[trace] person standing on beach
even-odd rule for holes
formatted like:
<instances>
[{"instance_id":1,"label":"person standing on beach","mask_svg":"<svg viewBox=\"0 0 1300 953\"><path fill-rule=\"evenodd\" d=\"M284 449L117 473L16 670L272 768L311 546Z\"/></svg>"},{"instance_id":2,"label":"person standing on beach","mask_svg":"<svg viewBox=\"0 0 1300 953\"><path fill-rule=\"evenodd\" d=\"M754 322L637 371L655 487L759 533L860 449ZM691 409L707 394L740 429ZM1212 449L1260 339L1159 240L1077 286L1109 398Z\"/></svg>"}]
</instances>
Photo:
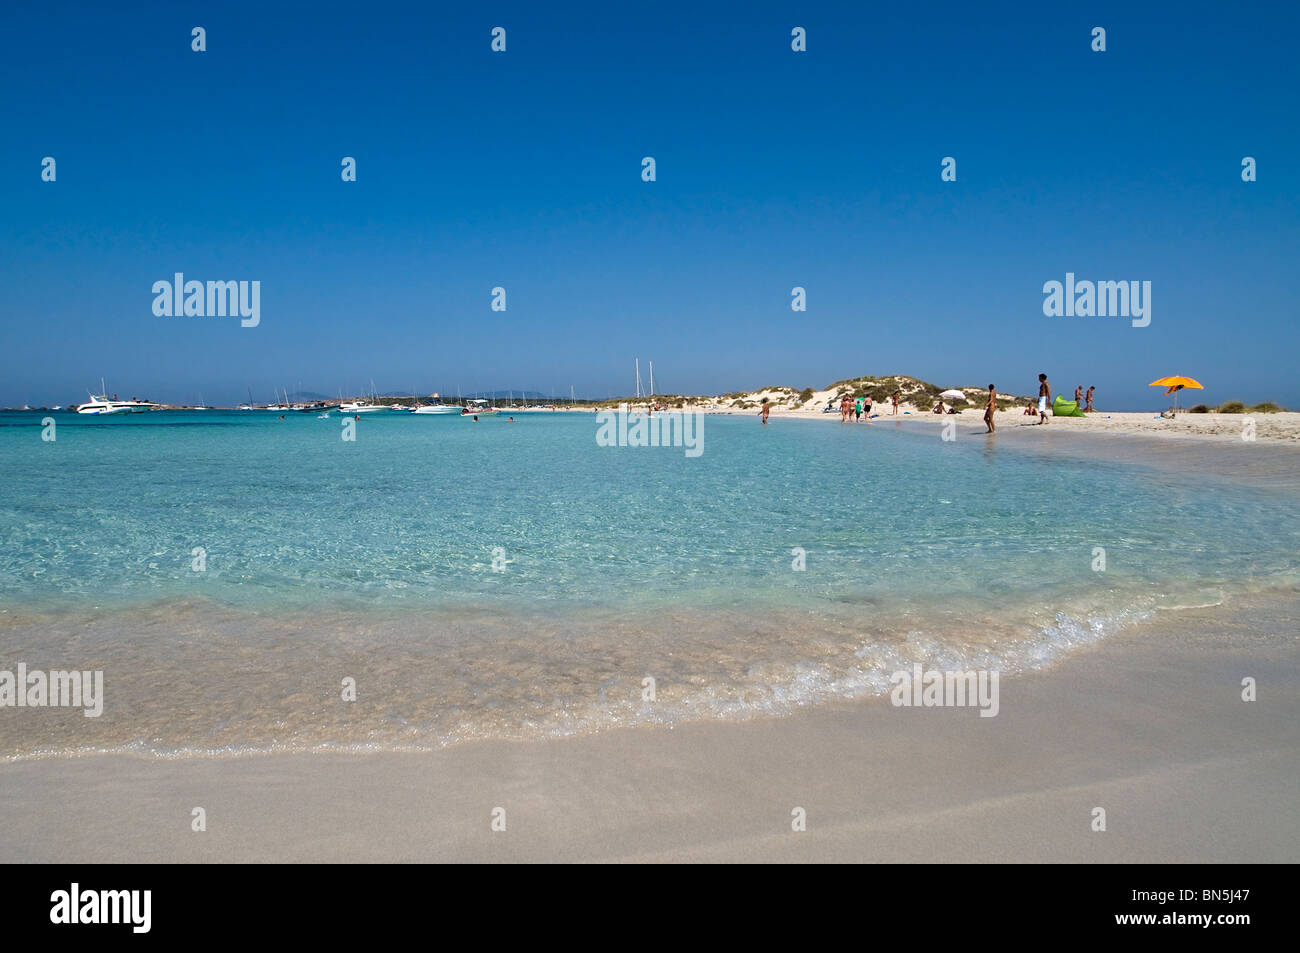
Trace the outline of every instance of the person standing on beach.
<instances>
[{"instance_id":1,"label":"person standing on beach","mask_svg":"<svg viewBox=\"0 0 1300 953\"><path fill-rule=\"evenodd\" d=\"M761 412L760 413L762 424L767 426L770 409L768 398L764 397L762 400Z\"/></svg>"},{"instance_id":2,"label":"person standing on beach","mask_svg":"<svg viewBox=\"0 0 1300 953\"><path fill-rule=\"evenodd\" d=\"M873 404L871 396L869 394L864 396L863 401L863 413L868 422L870 421Z\"/></svg>"},{"instance_id":3,"label":"person standing on beach","mask_svg":"<svg viewBox=\"0 0 1300 953\"><path fill-rule=\"evenodd\" d=\"M1083 408L1083 390L1082 385L1077 385L1074 395L1074 399L1076 407Z\"/></svg>"},{"instance_id":4,"label":"person standing on beach","mask_svg":"<svg viewBox=\"0 0 1300 953\"><path fill-rule=\"evenodd\" d=\"M896 391L891 395L892 407L892 415L897 415L899 409L900 391Z\"/></svg>"},{"instance_id":5,"label":"person standing on beach","mask_svg":"<svg viewBox=\"0 0 1300 953\"><path fill-rule=\"evenodd\" d=\"M995 428L994 415L996 411L996 394L995 385L991 384L988 386L989 396L984 415L984 420L987 427L986 433L995 433Z\"/></svg>"},{"instance_id":6,"label":"person standing on beach","mask_svg":"<svg viewBox=\"0 0 1300 953\"><path fill-rule=\"evenodd\" d=\"M1095 387L1090 385L1086 394L1086 403L1085 412L1090 413L1094 411L1093 403Z\"/></svg>"},{"instance_id":7,"label":"person standing on beach","mask_svg":"<svg viewBox=\"0 0 1300 953\"><path fill-rule=\"evenodd\" d=\"M1051 389L1045 372L1038 375L1039 383L1039 393L1038 410L1040 419L1039 424L1047 424L1049 421L1047 412L1051 397Z\"/></svg>"}]
</instances>

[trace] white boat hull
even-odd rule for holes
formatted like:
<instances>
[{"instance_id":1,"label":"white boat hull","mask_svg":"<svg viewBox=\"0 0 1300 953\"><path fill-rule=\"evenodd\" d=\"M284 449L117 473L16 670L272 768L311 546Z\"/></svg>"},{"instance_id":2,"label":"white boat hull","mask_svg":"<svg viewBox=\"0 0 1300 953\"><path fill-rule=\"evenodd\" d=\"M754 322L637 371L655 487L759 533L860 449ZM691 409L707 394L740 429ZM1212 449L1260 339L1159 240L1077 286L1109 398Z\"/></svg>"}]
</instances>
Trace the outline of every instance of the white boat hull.
<instances>
[{"instance_id":1,"label":"white boat hull","mask_svg":"<svg viewBox=\"0 0 1300 953\"><path fill-rule=\"evenodd\" d=\"M146 402L109 400L101 397L93 397L87 404L77 405L75 409L79 415L96 416L146 412L153 409L155 405Z\"/></svg>"}]
</instances>

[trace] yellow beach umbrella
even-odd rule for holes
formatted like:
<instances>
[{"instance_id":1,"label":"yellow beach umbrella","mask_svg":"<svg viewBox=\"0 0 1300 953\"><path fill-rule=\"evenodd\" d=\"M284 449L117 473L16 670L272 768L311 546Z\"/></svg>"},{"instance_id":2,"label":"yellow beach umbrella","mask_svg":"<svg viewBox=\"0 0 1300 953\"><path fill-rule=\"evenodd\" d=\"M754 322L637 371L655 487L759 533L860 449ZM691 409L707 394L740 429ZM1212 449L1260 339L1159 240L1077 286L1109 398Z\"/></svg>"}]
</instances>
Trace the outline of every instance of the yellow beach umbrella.
<instances>
[{"instance_id":1,"label":"yellow beach umbrella","mask_svg":"<svg viewBox=\"0 0 1300 953\"><path fill-rule=\"evenodd\" d=\"M1189 377L1181 376L1170 376L1153 381L1149 386L1167 386L1166 395L1173 394L1174 398L1173 412L1176 414L1178 408L1177 397L1178 392L1185 388L1204 389L1201 383Z\"/></svg>"},{"instance_id":2,"label":"yellow beach umbrella","mask_svg":"<svg viewBox=\"0 0 1300 953\"><path fill-rule=\"evenodd\" d=\"M1179 376L1170 376L1153 381L1149 386L1164 386L1181 389L1185 388L1204 389L1203 385L1197 381L1189 377Z\"/></svg>"}]
</instances>

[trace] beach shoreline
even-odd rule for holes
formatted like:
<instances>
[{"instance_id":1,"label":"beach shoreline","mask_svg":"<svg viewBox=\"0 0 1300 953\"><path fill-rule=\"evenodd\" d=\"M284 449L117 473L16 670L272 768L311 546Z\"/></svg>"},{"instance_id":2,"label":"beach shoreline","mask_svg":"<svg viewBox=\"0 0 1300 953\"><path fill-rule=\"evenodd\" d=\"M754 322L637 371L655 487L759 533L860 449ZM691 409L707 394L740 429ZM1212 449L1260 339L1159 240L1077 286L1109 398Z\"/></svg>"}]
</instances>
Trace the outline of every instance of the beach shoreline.
<instances>
[{"instance_id":1,"label":"beach shoreline","mask_svg":"<svg viewBox=\"0 0 1300 953\"><path fill-rule=\"evenodd\" d=\"M1082 417L1050 418L1050 424L1040 425L1037 417L1025 416L1022 408L998 411L994 419L997 433L1030 434L1041 430L1055 434L1149 438L1248 445L1255 443L1300 447L1300 413L1286 412L1263 414L1196 414L1181 411L1175 418L1163 418L1152 412L1093 413ZM903 426L941 428L947 421L955 421L962 434L985 432L982 408L969 408L955 415L939 415L914 409L909 413L890 414L890 408L876 405L871 421L849 419L855 425L897 424ZM819 410L774 407L769 420L815 420L840 423L839 413L824 413ZM757 416L758 412L751 409L714 408L705 412L710 415L729 416ZM1247 421L1253 422L1253 429L1248 427Z\"/></svg>"},{"instance_id":2,"label":"beach shoreline","mask_svg":"<svg viewBox=\"0 0 1300 953\"><path fill-rule=\"evenodd\" d=\"M1300 598L1294 595L1179 612L1124 631L1050 668L1004 681L999 715L981 719L974 710L899 708L882 699L828 704L780 718L617 729L586 736L523 742L485 741L422 753L287 754L228 759L153 760L119 754L0 764L0 818L9 833L0 852L2 862L835 861L860 862L1285 862L1300 854L1300 810L1290 790L1300 743L1300 671L1293 634ZM1259 679L1259 701L1242 701L1242 677ZM195 807L205 810L207 831L190 830ZM506 831L490 829L495 808L505 808ZM794 809L806 812L807 831L791 830ZM1091 829L1097 807L1106 810L1106 832Z\"/></svg>"}]
</instances>

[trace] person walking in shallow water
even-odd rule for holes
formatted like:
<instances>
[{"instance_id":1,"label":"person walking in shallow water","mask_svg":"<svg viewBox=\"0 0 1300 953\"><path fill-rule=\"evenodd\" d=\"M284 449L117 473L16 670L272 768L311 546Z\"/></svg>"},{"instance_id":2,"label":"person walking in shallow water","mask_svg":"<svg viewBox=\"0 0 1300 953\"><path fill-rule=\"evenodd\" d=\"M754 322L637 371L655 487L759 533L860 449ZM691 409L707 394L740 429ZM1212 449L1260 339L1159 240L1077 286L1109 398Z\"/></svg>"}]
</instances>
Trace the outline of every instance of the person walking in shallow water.
<instances>
[{"instance_id":1,"label":"person walking in shallow water","mask_svg":"<svg viewBox=\"0 0 1300 953\"><path fill-rule=\"evenodd\" d=\"M1051 398L1051 389L1045 372L1038 375L1039 383L1039 391L1038 410L1040 419L1038 423L1041 425L1048 423L1048 408Z\"/></svg>"},{"instance_id":2,"label":"person walking in shallow water","mask_svg":"<svg viewBox=\"0 0 1300 953\"><path fill-rule=\"evenodd\" d=\"M768 398L764 397L762 400L762 404L760 414L763 426L767 425L770 411L770 406Z\"/></svg>"},{"instance_id":3,"label":"person walking in shallow water","mask_svg":"<svg viewBox=\"0 0 1300 953\"><path fill-rule=\"evenodd\" d=\"M987 428L986 433L994 433L996 428L994 418L996 411L996 392L995 385L991 384L988 386L989 396L984 415L984 419Z\"/></svg>"}]
</instances>

